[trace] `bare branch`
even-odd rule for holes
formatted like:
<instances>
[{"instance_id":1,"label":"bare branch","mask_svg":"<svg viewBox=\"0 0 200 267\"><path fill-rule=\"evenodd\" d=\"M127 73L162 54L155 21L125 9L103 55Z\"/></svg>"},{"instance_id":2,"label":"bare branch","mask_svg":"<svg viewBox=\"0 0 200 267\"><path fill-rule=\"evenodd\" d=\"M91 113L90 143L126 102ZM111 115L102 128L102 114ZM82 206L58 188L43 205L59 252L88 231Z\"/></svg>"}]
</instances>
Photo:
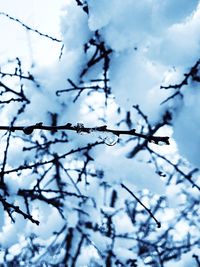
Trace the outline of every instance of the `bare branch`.
<instances>
[{"instance_id":1,"label":"bare branch","mask_svg":"<svg viewBox=\"0 0 200 267\"><path fill-rule=\"evenodd\" d=\"M63 41L56 38L43 33L42 33L36 29L34 29L29 26L25 24L20 20L11 16L8 14L4 12L0 12L0 15L7 17L11 20L12 20L18 23L27 30L34 32L40 35L41 36L45 37L52 40L52 41L61 42Z\"/></svg>"},{"instance_id":2,"label":"bare branch","mask_svg":"<svg viewBox=\"0 0 200 267\"><path fill-rule=\"evenodd\" d=\"M31 222L36 224L39 225L39 221L34 219L33 218L32 216L22 211L19 207L20 206L17 206L6 201L6 199L1 196L0 197L0 201L2 204L4 208L8 213L11 218L11 219L14 223L15 221L12 216L12 212L10 211L13 211L19 214L20 214L26 219L30 220Z\"/></svg>"},{"instance_id":3,"label":"bare branch","mask_svg":"<svg viewBox=\"0 0 200 267\"><path fill-rule=\"evenodd\" d=\"M136 197L134 193L122 183L121 184L122 188L123 188L131 194L143 207L149 214L154 220L156 223L158 228L162 227L161 226L161 223L157 220L153 214L150 209L149 209L140 201L138 197Z\"/></svg>"},{"instance_id":4,"label":"bare branch","mask_svg":"<svg viewBox=\"0 0 200 267\"><path fill-rule=\"evenodd\" d=\"M119 137L121 135L127 135L136 136L140 138L142 138L148 141L157 144L163 143L161 144L169 145L169 137L167 136L155 136L147 134L137 133L135 129L127 130L122 130L110 129L105 125L97 127L86 127L81 123L76 123L78 124L73 126L70 122L64 125L58 126L46 126L41 122L33 125L27 126L0 126L0 130L6 130L14 132L15 131L22 131L26 134L29 135L33 133L33 131L37 129L51 131L65 130L74 131L78 133L87 133L98 132L111 133Z\"/></svg>"}]
</instances>

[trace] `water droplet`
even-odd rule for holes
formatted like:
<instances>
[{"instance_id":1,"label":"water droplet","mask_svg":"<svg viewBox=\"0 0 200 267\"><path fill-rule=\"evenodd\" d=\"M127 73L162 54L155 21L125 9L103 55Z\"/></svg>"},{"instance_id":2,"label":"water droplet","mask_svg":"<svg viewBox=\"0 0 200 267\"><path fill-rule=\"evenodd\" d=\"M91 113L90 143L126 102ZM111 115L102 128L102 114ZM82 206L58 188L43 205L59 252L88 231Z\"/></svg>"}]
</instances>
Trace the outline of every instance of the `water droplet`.
<instances>
[{"instance_id":1,"label":"water droplet","mask_svg":"<svg viewBox=\"0 0 200 267\"><path fill-rule=\"evenodd\" d=\"M85 130L81 131L82 130L78 131L78 134L81 135L86 135L90 133L89 131L83 131Z\"/></svg>"},{"instance_id":2,"label":"water droplet","mask_svg":"<svg viewBox=\"0 0 200 267\"><path fill-rule=\"evenodd\" d=\"M152 140L151 143L161 146L167 145L166 144L166 142L162 140L155 140L157 141Z\"/></svg>"},{"instance_id":3,"label":"water droplet","mask_svg":"<svg viewBox=\"0 0 200 267\"><path fill-rule=\"evenodd\" d=\"M163 146L166 145L166 142L162 141L159 141L158 144L159 146Z\"/></svg>"},{"instance_id":4,"label":"water droplet","mask_svg":"<svg viewBox=\"0 0 200 267\"><path fill-rule=\"evenodd\" d=\"M119 137L117 135L110 132L102 132L99 134L99 138L102 140L103 140L104 143L109 146L114 146L118 141Z\"/></svg>"},{"instance_id":5,"label":"water droplet","mask_svg":"<svg viewBox=\"0 0 200 267\"><path fill-rule=\"evenodd\" d=\"M28 126L23 128L23 132L27 135L29 135L33 133L34 127L32 126Z\"/></svg>"},{"instance_id":6,"label":"water droplet","mask_svg":"<svg viewBox=\"0 0 200 267\"><path fill-rule=\"evenodd\" d=\"M161 146L164 145L170 145L169 138L168 136L161 136L163 137L157 136L153 136L151 137L150 138L150 142L153 143L154 143Z\"/></svg>"},{"instance_id":7,"label":"water droplet","mask_svg":"<svg viewBox=\"0 0 200 267\"><path fill-rule=\"evenodd\" d=\"M85 135L90 133L90 130L86 128L85 128L83 123L77 123L76 128L77 133L81 135Z\"/></svg>"}]
</instances>

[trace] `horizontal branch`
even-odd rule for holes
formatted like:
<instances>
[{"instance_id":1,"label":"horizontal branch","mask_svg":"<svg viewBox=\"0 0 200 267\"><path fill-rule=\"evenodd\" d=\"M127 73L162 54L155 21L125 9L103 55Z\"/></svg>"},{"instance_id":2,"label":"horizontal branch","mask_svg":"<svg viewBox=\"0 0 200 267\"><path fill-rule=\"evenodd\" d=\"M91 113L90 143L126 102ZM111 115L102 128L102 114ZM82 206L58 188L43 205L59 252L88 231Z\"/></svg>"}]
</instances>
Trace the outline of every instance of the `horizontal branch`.
<instances>
[{"instance_id":1,"label":"horizontal branch","mask_svg":"<svg viewBox=\"0 0 200 267\"><path fill-rule=\"evenodd\" d=\"M129 135L134 136L145 139L149 142L155 143L156 144L160 144L169 145L169 137L167 136L155 136L147 134L137 133L135 129L128 130L124 130L108 129L106 125L98 127L86 127L81 123L77 123L77 125L73 125L70 123L64 124L66 125L54 126L46 126L41 122L33 125L27 126L0 126L0 130L5 130L14 132L15 131L22 131L27 135L28 135L32 134L34 130L38 129L41 130L53 131L55 132L59 130L63 130L74 131L80 134L88 133L89 134L95 132L111 133L118 137L121 135Z\"/></svg>"}]
</instances>

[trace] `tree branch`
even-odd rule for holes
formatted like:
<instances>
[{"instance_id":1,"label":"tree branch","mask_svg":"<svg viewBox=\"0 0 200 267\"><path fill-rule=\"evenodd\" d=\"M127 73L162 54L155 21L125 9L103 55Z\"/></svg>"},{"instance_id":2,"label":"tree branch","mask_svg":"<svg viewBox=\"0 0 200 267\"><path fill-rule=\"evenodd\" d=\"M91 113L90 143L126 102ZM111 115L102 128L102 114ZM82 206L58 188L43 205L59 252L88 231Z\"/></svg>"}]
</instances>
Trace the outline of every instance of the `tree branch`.
<instances>
[{"instance_id":1,"label":"tree branch","mask_svg":"<svg viewBox=\"0 0 200 267\"><path fill-rule=\"evenodd\" d=\"M31 215L22 211L19 207L19 206L12 204L6 201L6 199L1 196L0 197L0 201L2 204L4 208L8 213L12 221L15 222L14 218L12 216L12 211L16 212L16 213L20 214L26 219L30 220L31 222L36 224L39 225L39 221L34 219Z\"/></svg>"},{"instance_id":2,"label":"tree branch","mask_svg":"<svg viewBox=\"0 0 200 267\"><path fill-rule=\"evenodd\" d=\"M52 40L52 41L61 42L63 41L61 40L60 40L54 37L48 35L41 32L36 29L34 29L29 26L25 24L20 20L11 16L8 14L4 12L0 12L0 15L4 16L18 23L27 30L34 32L40 35L41 36L45 37Z\"/></svg>"},{"instance_id":3,"label":"tree branch","mask_svg":"<svg viewBox=\"0 0 200 267\"><path fill-rule=\"evenodd\" d=\"M55 132L59 130L63 130L74 131L80 134L97 132L110 133L114 134L118 137L121 135L127 135L136 136L140 138L142 138L150 142L157 144L162 144L169 145L169 137L167 136L155 136L147 134L137 133L135 129L127 130L122 130L110 129L105 125L97 127L86 127L81 123L77 123L77 125L73 125L70 123L64 124L66 125L54 126L46 126L41 122L33 125L27 126L0 126L0 130L6 130L14 132L15 131L22 131L27 135L28 135L32 134L34 130L38 129L42 130L53 131Z\"/></svg>"},{"instance_id":4,"label":"tree branch","mask_svg":"<svg viewBox=\"0 0 200 267\"><path fill-rule=\"evenodd\" d=\"M152 218L153 218L156 223L158 228L162 227L161 226L161 223L157 220L151 211L151 210L146 207L140 200L140 199L135 196L135 194L133 194L133 192L122 183L121 184L122 188L123 188L133 196L142 206L149 214L151 217Z\"/></svg>"}]
</instances>

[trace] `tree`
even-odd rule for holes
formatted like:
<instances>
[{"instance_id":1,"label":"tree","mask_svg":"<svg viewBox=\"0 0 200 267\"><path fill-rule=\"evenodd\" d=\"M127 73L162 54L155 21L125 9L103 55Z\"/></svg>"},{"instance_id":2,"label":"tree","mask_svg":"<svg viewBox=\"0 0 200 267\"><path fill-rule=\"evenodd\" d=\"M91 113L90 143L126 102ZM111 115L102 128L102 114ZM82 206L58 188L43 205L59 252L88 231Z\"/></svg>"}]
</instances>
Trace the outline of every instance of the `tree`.
<instances>
[{"instance_id":1,"label":"tree","mask_svg":"<svg viewBox=\"0 0 200 267\"><path fill-rule=\"evenodd\" d=\"M199 236L198 220L199 194L199 118L198 105L200 97L199 88L200 75L197 31L200 12L198 1L184 1L184 10L177 10L178 3L161 2L154 4L149 1L103 1L79 1L68 1L61 19L62 40L45 33L4 12L0 12L0 19L5 18L10 23L16 23L29 32L56 43L60 50L58 61L52 66L41 69L36 63L30 70L24 67L25 63L18 57L1 64L0 76L1 100L1 139L0 228L1 262L2 266L153 266L157 267L184 266L200 266L198 254ZM177 38L182 38L182 47L177 46ZM190 39L184 40L190 34Z\"/></svg>"}]
</instances>

